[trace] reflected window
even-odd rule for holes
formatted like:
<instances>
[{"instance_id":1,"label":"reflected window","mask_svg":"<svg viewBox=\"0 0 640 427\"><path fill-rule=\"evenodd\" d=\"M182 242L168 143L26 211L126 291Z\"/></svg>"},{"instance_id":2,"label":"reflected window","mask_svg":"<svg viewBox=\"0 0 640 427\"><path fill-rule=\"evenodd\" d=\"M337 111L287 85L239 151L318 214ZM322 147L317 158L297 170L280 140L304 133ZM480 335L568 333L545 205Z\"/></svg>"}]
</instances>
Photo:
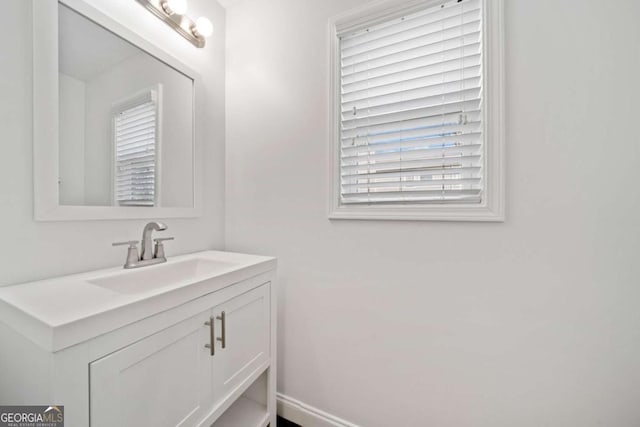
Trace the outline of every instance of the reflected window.
<instances>
[{"instance_id":1,"label":"reflected window","mask_svg":"<svg viewBox=\"0 0 640 427\"><path fill-rule=\"evenodd\" d=\"M146 90L116 104L113 109L113 121L114 173L113 192L115 204L121 206L154 206L158 205L156 188L158 184L159 155L160 141L159 134L161 85L156 88Z\"/></svg>"}]
</instances>

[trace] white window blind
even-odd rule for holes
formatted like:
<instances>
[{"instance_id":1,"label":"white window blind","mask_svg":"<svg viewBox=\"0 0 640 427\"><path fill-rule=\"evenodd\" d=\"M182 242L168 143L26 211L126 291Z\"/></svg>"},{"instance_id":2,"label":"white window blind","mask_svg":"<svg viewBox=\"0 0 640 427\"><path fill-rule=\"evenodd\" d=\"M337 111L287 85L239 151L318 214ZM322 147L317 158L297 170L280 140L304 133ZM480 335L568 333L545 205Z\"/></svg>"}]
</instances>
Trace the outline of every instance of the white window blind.
<instances>
[{"instance_id":1,"label":"white window blind","mask_svg":"<svg viewBox=\"0 0 640 427\"><path fill-rule=\"evenodd\" d=\"M114 194L116 204L127 206L154 206L156 193L157 151L157 127L158 119L157 96L155 91L147 91L144 95L131 99L116 109L114 116L115 173Z\"/></svg>"},{"instance_id":2,"label":"white window blind","mask_svg":"<svg viewBox=\"0 0 640 427\"><path fill-rule=\"evenodd\" d=\"M396 18L377 23L359 31L339 34L341 103L340 151L340 201L346 204L480 203L483 195L483 122L482 0L453 0Z\"/></svg>"}]
</instances>

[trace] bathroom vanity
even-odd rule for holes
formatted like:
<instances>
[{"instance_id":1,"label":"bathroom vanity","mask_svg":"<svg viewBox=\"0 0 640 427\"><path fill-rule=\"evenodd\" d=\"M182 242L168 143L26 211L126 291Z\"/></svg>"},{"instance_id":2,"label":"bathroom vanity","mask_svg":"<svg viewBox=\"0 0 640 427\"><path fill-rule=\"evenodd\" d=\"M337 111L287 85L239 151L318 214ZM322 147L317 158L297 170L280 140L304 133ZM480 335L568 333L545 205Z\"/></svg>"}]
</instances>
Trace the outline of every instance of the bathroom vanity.
<instances>
[{"instance_id":1,"label":"bathroom vanity","mask_svg":"<svg viewBox=\"0 0 640 427\"><path fill-rule=\"evenodd\" d=\"M66 426L215 426L260 427L276 425L276 335L275 258L223 252L208 251L172 258L167 263L134 270L111 269L0 288L0 404L64 405Z\"/></svg>"}]
</instances>

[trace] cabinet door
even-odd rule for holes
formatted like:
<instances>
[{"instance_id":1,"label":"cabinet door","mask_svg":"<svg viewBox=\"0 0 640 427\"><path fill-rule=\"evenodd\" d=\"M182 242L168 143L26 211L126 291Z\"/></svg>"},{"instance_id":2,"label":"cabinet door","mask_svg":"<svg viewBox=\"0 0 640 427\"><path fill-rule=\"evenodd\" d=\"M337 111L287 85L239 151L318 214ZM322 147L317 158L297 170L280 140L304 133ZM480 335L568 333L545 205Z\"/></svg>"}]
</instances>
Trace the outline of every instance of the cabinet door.
<instances>
[{"instance_id":1,"label":"cabinet door","mask_svg":"<svg viewBox=\"0 0 640 427\"><path fill-rule=\"evenodd\" d=\"M90 408L91 426L122 427L155 426L190 426L196 423L212 400L212 386L211 361L208 350L204 346L209 340L209 329L203 323L209 319L210 311L208 310L90 364Z\"/></svg>"},{"instance_id":2,"label":"cabinet door","mask_svg":"<svg viewBox=\"0 0 640 427\"><path fill-rule=\"evenodd\" d=\"M220 401L249 378L252 373L269 359L270 349L270 284L268 283L232 299L214 308L214 316L221 317L224 311L224 329L225 348L222 348L221 342L217 340L215 354L212 359L213 365L213 375L214 393L216 401ZM223 321L219 318L216 325L217 337L222 338Z\"/></svg>"}]
</instances>

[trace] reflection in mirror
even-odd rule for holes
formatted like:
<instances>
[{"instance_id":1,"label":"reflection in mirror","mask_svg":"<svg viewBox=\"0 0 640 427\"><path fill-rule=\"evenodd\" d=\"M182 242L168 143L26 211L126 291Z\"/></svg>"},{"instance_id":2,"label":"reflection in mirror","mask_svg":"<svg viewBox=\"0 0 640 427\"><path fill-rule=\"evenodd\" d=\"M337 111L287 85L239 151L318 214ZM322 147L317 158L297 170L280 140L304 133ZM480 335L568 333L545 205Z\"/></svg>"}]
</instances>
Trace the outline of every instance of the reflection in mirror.
<instances>
[{"instance_id":1,"label":"reflection in mirror","mask_svg":"<svg viewBox=\"0 0 640 427\"><path fill-rule=\"evenodd\" d=\"M100 206L191 207L194 203L194 189L193 80L180 72L64 5L59 5L59 205Z\"/></svg>"}]
</instances>

